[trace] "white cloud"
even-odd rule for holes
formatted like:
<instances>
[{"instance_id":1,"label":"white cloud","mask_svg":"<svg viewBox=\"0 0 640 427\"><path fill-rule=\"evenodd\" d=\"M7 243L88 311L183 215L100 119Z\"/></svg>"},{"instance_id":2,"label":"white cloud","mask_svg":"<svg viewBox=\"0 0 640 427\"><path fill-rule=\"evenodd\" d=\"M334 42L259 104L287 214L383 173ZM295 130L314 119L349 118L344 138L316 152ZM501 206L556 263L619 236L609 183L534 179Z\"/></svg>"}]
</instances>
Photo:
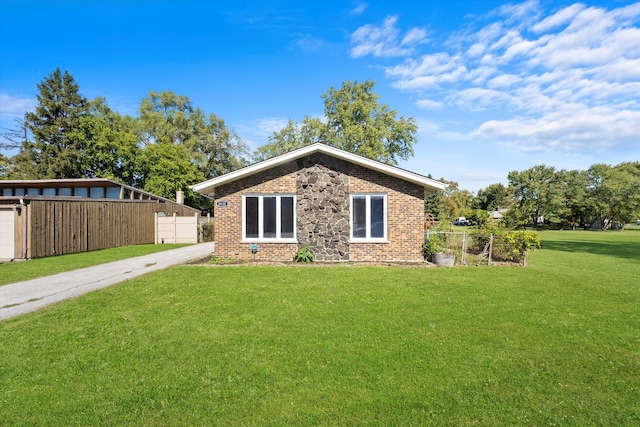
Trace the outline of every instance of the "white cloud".
<instances>
[{"instance_id":1,"label":"white cloud","mask_svg":"<svg viewBox=\"0 0 640 427\"><path fill-rule=\"evenodd\" d=\"M539 33L544 32L562 25L570 21L574 18L576 14L582 11L585 7L584 5L578 3L565 8L555 14L543 19L542 21L532 26L532 30Z\"/></svg>"},{"instance_id":2,"label":"white cloud","mask_svg":"<svg viewBox=\"0 0 640 427\"><path fill-rule=\"evenodd\" d=\"M33 110L34 107L37 101L33 98L14 96L4 92L0 92L0 115L3 120L23 117L25 112Z\"/></svg>"},{"instance_id":3,"label":"white cloud","mask_svg":"<svg viewBox=\"0 0 640 427\"><path fill-rule=\"evenodd\" d=\"M308 34L293 34L294 39L291 46L307 55L309 55L315 52L323 46L323 41L316 37L312 36Z\"/></svg>"},{"instance_id":4,"label":"white cloud","mask_svg":"<svg viewBox=\"0 0 640 427\"><path fill-rule=\"evenodd\" d=\"M394 56L407 55L404 59L384 68L386 76L396 88L410 92L418 99L416 106L457 117L463 112L466 121L476 129L469 136L498 143L520 151L547 151L586 150L637 144L640 127L640 2L616 9L586 6L578 3L556 10L545 10L537 0L531 0L524 3L505 5L444 40L436 39L421 52L417 43L411 52L401 44L402 27L396 16L387 18L382 26L363 26L354 33L352 55ZM442 128L438 134L445 134L448 129ZM408 37L411 30L403 32ZM420 32L414 38L420 40Z\"/></svg>"},{"instance_id":5,"label":"white cloud","mask_svg":"<svg viewBox=\"0 0 640 427\"><path fill-rule=\"evenodd\" d=\"M592 149L605 149L616 144L636 144L640 129L640 111L626 110L617 111L608 107L586 109L576 114L569 114L551 113L538 118L530 118L518 117L508 120L491 120L483 123L474 131L472 135L485 139L497 141L516 151L568 151Z\"/></svg>"},{"instance_id":6,"label":"white cloud","mask_svg":"<svg viewBox=\"0 0 640 427\"><path fill-rule=\"evenodd\" d=\"M439 109L443 107L443 103L438 101L434 101L429 99L423 99L416 102L416 105L424 109L431 110L435 110Z\"/></svg>"},{"instance_id":7,"label":"white cloud","mask_svg":"<svg viewBox=\"0 0 640 427\"><path fill-rule=\"evenodd\" d=\"M350 51L353 57L361 57L369 55L376 57L389 57L406 56L412 54L416 45L426 42L427 31L421 28L411 28L402 37L400 31L396 28L397 16L389 16L384 21L382 25L367 24L357 29L351 36L351 43L353 46Z\"/></svg>"},{"instance_id":8,"label":"white cloud","mask_svg":"<svg viewBox=\"0 0 640 427\"><path fill-rule=\"evenodd\" d=\"M263 118L253 121L250 123L244 123L233 125L234 129L244 142L249 145L251 149L255 149L258 147L263 145L268 142L268 138L275 132L279 131L287 125L289 119L278 117L272 117L268 118Z\"/></svg>"},{"instance_id":9,"label":"white cloud","mask_svg":"<svg viewBox=\"0 0 640 427\"><path fill-rule=\"evenodd\" d=\"M358 15L362 14L365 10L366 8L366 4L364 3L358 3L349 13L352 15Z\"/></svg>"}]
</instances>

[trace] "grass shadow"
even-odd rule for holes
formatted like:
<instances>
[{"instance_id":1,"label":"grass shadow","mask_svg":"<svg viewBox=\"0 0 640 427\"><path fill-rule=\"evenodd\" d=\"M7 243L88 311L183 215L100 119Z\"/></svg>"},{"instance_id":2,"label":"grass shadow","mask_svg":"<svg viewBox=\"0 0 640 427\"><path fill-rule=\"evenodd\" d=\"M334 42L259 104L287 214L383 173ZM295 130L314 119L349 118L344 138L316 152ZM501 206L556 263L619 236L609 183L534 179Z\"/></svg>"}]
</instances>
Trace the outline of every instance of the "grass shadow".
<instances>
[{"instance_id":1,"label":"grass shadow","mask_svg":"<svg viewBox=\"0 0 640 427\"><path fill-rule=\"evenodd\" d=\"M559 241L557 240L543 240L542 249L576 253L578 252L583 253L593 254L633 260L640 260L640 239L637 241L633 241L622 242L618 240L610 242L602 241L566 240Z\"/></svg>"}]
</instances>

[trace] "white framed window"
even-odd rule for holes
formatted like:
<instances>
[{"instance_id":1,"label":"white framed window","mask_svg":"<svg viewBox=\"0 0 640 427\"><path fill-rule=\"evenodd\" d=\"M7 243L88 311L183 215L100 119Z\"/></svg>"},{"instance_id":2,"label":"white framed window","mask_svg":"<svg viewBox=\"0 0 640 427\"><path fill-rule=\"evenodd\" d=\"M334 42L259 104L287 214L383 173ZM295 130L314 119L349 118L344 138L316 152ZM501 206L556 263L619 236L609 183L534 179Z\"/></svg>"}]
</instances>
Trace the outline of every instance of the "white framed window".
<instances>
[{"instance_id":1,"label":"white framed window","mask_svg":"<svg viewBox=\"0 0 640 427\"><path fill-rule=\"evenodd\" d=\"M243 241L263 241L296 242L296 195L269 194L253 195L249 195L243 195L242 217L242 235Z\"/></svg>"},{"instance_id":2,"label":"white framed window","mask_svg":"<svg viewBox=\"0 0 640 427\"><path fill-rule=\"evenodd\" d=\"M373 193L371 194L350 194L350 201L351 223L351 241L354 242L362 241L363 242L387 241L387 195L383 193Z\"/></svg>"}]
</instances>

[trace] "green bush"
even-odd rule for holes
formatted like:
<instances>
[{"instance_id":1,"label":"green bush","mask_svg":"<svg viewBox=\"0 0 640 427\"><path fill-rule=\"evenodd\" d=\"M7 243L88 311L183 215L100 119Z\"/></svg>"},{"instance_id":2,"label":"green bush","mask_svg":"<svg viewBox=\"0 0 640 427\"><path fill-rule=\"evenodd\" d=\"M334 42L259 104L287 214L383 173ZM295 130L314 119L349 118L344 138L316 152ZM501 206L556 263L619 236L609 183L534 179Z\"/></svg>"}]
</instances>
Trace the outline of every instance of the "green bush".
<instances>
[{"instance_id":1,"label":"green bush","mask_svg":"<svg viewBox=\"0 0 640 427\"><path fill-rule=\"evenodd\" d=\"M436 233L430 233L429 237L423 245L422 252L425 259L431 260L434 253L440 253L444 251L446 247L445 241L442 236Z\"/></svg>"},{"instance_id":2,"label":"green bush","mask_svg":"<svg viewBox=\"0 0 640 427\"><path fill-rule=\"evenodd\" d=\"M298 248L293 257L294 262L301 262L308 263L313 262L315 258L313 254L309 250L308 246L301 246L303 247L298 247Z\"/></svg>"},{"instance_id":3,"label":"green bush","mask_svg":"<svg viewBox=\"0 0 640 427\"><path fill-rule=\"evenodd\" d=\"M522 230L510 230L505 227L504 223L500 223L493 221L489 221L479 229L470 232L471 238L468 245L469 251L473 253L481 253L485 247L489 242L492 235L494 236L492 251L492 258L506 261L521 262L524 258L527 252L540 247L540 237L535 233Z\"/></svg>"}]
</instances>

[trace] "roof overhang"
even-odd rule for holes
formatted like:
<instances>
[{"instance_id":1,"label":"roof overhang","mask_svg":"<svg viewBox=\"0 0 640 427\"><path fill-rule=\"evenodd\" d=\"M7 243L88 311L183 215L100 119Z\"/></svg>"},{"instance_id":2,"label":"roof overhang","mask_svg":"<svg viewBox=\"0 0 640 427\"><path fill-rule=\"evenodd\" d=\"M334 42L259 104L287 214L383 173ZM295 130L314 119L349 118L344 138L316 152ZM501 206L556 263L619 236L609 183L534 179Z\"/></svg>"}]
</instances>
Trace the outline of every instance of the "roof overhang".
<instances>
[{"instance_id":1,"label":"roof overhang","mask_svg":"<svg viewBox=\"0 0 640 427\"><path fill-rule=\"evenodd\" d=\"M216 187L238 180L262 171L267 170L312 154L321 153L350 162L354 164L422 186L426 192L434 192L444 190L447 186L441 182L422 175L376 161L321 143L315 143L304 147L254 164L191 186L194 191L208 195L213 195Z\"/></svg>"}]
</instances>

